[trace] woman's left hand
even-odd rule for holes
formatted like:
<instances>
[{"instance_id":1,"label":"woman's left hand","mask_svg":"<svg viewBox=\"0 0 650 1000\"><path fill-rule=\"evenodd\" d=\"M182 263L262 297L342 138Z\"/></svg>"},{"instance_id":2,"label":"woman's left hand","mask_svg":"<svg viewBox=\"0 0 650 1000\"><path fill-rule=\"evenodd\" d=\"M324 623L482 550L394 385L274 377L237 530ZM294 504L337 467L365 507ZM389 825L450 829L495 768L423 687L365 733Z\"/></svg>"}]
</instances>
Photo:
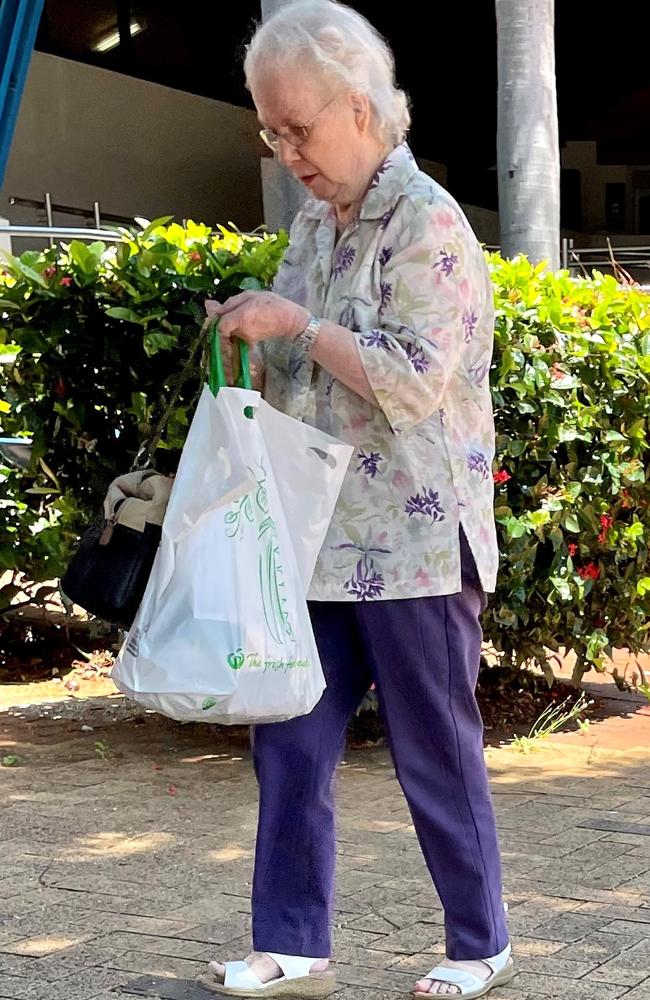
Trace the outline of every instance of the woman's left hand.
<instances>
[{"instance_id":1,"label":"woman's left hand","mask_svg":"<svg viewBox=\"0 0 650 1000\"><path fill-rule=\"evenodd\" d=\"M307 309L273 292L249 290L229 298L224 304L218 304L212 301L206 305L209 315L217 315L221 317L219 327L221 335L225 337L237 337L252 345L272 338L283 337L295 338L308 325L310 314Z\"/></svg>"}]
</instances>

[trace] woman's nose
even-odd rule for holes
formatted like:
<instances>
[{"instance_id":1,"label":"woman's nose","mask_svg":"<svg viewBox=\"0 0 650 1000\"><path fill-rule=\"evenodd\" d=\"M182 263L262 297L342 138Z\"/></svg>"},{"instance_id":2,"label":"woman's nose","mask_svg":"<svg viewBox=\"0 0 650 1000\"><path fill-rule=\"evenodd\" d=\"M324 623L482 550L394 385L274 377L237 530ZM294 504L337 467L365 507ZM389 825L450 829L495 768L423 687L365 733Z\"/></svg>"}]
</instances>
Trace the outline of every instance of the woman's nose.
<instances>
[{"instance_id":1,"label":"woman's nose","mask_svg":"<svg viewBox=\"0 0 650 1000\"><path fill-rule=\"evenodd\" d=\"M285 139L283 137L279 137L277 155L280 162L284 165L290 168L300 157L298 149Z\"/></svg>"}]
</instances>

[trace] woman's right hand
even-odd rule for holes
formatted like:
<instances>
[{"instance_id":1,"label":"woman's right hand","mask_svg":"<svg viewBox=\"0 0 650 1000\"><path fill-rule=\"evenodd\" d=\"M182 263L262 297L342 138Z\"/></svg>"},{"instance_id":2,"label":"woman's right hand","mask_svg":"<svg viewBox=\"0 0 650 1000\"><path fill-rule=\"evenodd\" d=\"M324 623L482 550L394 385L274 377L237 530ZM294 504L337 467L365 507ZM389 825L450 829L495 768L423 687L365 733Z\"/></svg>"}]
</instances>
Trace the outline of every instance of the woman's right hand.
<instances>
[{"instance_id":1,"label":"woman's right hand","mask_svg":"<svg viewBox=\"0 0 650 1000\"><path fill-rule=\"evenodd\" d=\"M230 337L221 336L221 350L226 380L229 385L235 385L235 353L233 341ZM259 358L254 350L249 350L252 387L258 391L263 392L263 378ZM214 300L205 300L206 317L211 318L216 314L219 303ZM237 357L237 375L239 366Z\"/></svg>"}]
</instances>

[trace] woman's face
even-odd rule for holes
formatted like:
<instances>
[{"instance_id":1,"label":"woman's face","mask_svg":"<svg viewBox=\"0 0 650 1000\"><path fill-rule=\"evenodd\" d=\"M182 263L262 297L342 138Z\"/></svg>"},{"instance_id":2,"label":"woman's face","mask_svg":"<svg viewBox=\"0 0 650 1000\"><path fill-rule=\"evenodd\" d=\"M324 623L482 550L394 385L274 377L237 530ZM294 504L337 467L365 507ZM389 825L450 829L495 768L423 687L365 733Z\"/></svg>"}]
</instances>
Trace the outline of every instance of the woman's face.
<instances>
[{"instance_id":1,"label":"woman's face","mask_svg":"<svg viewBox=\"0 0 650 1000\"><path fill-rule=\"evenodd\" d=\"M313 197L338 205L347 205L357 200L364 192L370 179L369 175L376 163L378 144L370 129L370 111L367 99L362 95L339 93L332 87L301 74L293 68L281 72L273 69L260 73L250 85L261 125L281 136L277 152L278 158L310 192ZM307 138L297 147L283 137L289 129L307 125Z\"/></svg>"}]
</instances>

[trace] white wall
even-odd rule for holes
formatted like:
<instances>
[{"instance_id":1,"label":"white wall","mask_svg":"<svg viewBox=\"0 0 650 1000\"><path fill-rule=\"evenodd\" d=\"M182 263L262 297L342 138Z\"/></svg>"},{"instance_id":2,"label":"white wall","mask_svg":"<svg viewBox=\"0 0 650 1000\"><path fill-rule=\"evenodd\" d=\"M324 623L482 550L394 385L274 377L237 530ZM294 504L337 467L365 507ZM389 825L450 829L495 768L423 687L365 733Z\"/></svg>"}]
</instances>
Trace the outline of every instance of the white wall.
<instances>
[{"instance_id":1,"label":"white wall","mask_svg":"<svg viewBox=\"0 0 650 1000\"><path fill-rule=\"evenodd\" d=\"M254 112L75 62L36 52L32 59L0 201L0 213L9 216L12 223L34 224L34 211L7 206L9 195L40 200L48 190L56 203L92 209L92 202L98 200L105 211L129 217L140 215L151 219L168 213L209 223L234 221L242 229L252 229L262 222L258 127ZM77 224L70 217L54 221Z\"/></svg>"}]
</instances>

